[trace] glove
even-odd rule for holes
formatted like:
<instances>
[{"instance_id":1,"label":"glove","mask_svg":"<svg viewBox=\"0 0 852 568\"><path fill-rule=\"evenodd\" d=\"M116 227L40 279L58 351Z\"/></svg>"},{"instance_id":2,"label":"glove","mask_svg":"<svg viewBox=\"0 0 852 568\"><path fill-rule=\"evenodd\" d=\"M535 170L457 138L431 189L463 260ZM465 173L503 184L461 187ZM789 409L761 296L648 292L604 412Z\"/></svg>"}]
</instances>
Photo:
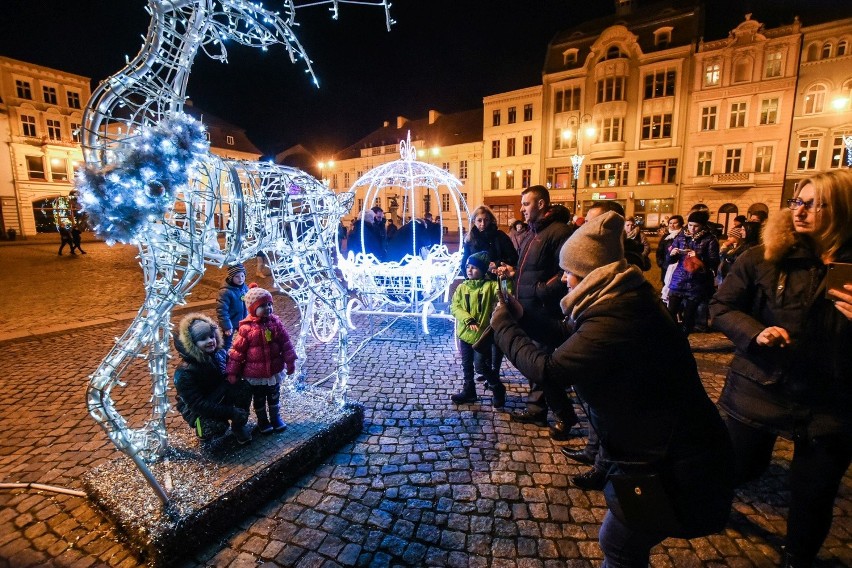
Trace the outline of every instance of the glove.
<instances>
[{"instance_id":1,"label":"glove","mask_svg":"<svg viewBox=\"0 0 852 568\"><path fill-rule=\"evenodd\" d=\"M231 418L232 422L238 425L243 425L247 423L249 414L247 410L240 408L234 407L231 414Z\"/></svg>"},{"instance_id":2,"label":"glove","mask_svg":"<svg viewBox=\"0 0 852 568\"><path fill-rule=\"evenodd\" d=\"M227 376L227 380L230 384L235 385L238 381L238 377L235 375L232 374Z\"/></svg>"}]
</instances>

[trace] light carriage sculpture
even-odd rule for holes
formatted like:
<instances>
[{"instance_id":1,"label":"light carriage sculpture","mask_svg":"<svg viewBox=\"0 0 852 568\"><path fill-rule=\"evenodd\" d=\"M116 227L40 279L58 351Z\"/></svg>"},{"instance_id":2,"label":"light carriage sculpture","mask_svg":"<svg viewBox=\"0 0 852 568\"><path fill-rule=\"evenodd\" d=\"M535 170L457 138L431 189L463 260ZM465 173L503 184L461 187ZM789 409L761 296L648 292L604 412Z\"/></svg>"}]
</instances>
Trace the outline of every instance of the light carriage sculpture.
<instances>
[{"instance_id":1,"label":"light carriage sculpture","mask_svg":"<svg viewBox=\"0 0 852 568\"><path fill-rule=\"evenodd\" d=\"M402 199L401 216L402 226L393 238L398 246L389 248L399 251L395 258L382 262L369 252L349 253L345 256L338 254L338 266L349 286L357 295L347 303L346 316L348 324L354 328L352 316L356 314L419 318L423 332L429 334L428 321L430 317L453 319L449 312L438 312L433 304L442 295L445 302L451 283L460 273L461 249L451 253L443 239L443 226L437 225L437 239L429 239L427 226L420 218L423 212L419 208L422 199L441 204L443 197L447 198L458 222L457 233L460 239L466 234L469 222L469 212L461 190L462 184L455 176L436 166L416 160L416 148L411 144L410 132L407 139L399 143L401 159L372 168L354 183L350 191L355 194L364 191L364 204L372 204L382 193L398 195ZM361 250L364 251L365 219L363 210L358 221Z\"/></svg>"},{"instance_id":2,"label":"light carriage sculpture","mask_svg":"<svg viewBox=\"0 0 852 568\"><path fill-rule=\"evenodd\" d=\"M215 59L226 61L225 40L263 49L276 44L284 45L292 61L302 60L313 77L308 57L294 34L296 7L329 3L335 19L341 3L372 4L384 7L387 26L391 25L388 0L320 0L296 6L295 0L283 0L285 16L244 0L147 0L151 22L142 49L121 71L99 85L83 113L82 140L86 166L77 179L82 201L98 232L109 241L136 242L144 274L146 297L135 319L91 376L87 392L88 410L118 449L129 456L165 505L169 497L146 465L165 456L168 448L165 420L169 408L167 362L170 353L171 311L203 277L206 264L225 266L252 258L261 251L267 255L276 285L294 299L303 317L296 351L303 362L308 327L327 339L338 333L337 375L330 397L341 404L349 371L347 360L347 332L343 316L347 293L335 275L333 261L338 219L351 208L352 194L337 195L312 177L296 169L267 163L226 160L211 154L201 126L182 112L191 65L199 49ZM152 381L152 417L140 428L133 430L112 403L111 392L136 357L146 358Z\"/></svg>"}]
</instances>

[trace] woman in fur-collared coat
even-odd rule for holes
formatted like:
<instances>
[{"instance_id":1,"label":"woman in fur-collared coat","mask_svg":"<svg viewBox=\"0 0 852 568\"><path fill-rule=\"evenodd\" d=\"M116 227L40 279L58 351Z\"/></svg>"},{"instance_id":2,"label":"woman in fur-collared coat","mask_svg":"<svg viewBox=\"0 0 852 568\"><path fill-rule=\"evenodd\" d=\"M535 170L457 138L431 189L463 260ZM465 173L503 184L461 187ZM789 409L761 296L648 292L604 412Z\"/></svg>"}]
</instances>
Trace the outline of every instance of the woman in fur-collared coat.
<instances>
[{"instance_id":1,"label":"woman in fur-collared coat","mask_svg":"<svg viewBox=\"0 0 852 568\"><path fill-rule=\"evenodd\" d=\"M852 171L839 170L813 176L800 182L788 209L772 214L764 231L764 244L750 248L738 258L710 305L715 327L733 340L736 350L719 403L728 416L726 423L734 444L740 481L758 478L768 465L777 435L793 440L795 449L790 468L790 506L785 547L785 566L811 566L831 526L833 504L841 481L852 459L852 283L827 291L826 279L829 263L852 263Z\"/></svg>"}]
</instances>

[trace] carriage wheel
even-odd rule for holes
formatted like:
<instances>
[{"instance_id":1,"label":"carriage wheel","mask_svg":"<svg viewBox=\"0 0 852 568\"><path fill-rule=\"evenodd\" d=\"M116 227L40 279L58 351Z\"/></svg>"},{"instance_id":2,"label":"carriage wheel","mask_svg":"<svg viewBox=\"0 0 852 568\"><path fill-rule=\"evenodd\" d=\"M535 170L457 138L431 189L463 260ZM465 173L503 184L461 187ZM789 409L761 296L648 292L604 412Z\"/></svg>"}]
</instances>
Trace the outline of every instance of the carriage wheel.
<instances>
[{"instance_id":1,"label":"carriage wheel","mask_svg":"<svg viewBox=\"0 0 852 568\"><path fill-rule=\"evenodd\" d=\"M346 313L347 322L351 330L352 329L356 329L357 326L353 323L352 317L353 313L363 309L364 306L360 299L356 298L351 298L347 304Z\"/></svg>"},{"instance_id":2,"label":"carriage wheel","mask_svg":"<svg viewBox=\"0 0 852 568\"><path fill-rule=\"evenodd\" d=\"M316 339L323 343L329 342L337 333L339 329L339 321L334 311L324 302L318 298L314 298L311 321L311 329L312 333Z\"/></svg>"}]
</instances>

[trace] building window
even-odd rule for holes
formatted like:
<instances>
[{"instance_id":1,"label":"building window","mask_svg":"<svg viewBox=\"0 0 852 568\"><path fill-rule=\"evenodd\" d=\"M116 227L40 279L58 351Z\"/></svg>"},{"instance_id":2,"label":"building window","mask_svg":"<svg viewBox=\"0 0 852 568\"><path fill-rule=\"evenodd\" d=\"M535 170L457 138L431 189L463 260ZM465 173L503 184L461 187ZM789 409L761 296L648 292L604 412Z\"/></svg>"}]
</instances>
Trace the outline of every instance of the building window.
<instances>
[{"instance_id":1,"label":"building window","mask_svg":"<svg viewBox=\"0 0 852 568\"><path fill-rule=\"evenodd\" d=\"M676 76L676 71L672 69L667 70L658 70L645 76L644 97L646 99L674 96L675 92Z\"/></svg>"},{"instance_id":2,"label":"building window","mask_svg":"<svg viewBox=\"0 0 852 568\"><path fill-rule=\"evenodd\" d=\"M797 170L812 170L816 168L819 145L819 138L813 137L815 138L806 138L800 139L799 144Z\"/></svg>"},{"instance_id":3,"label":"building window","mask_svg":"<svg viewBox=\"0 0 852 568\"><path fill-rule=\"evenodd\" d=\"M712 169L712 165L713 151L698 151L697 161L696 176L707 176L711 175Z\"/></svg>"},{"instance_id":4,"label":"building window","mask_svg":"<svg viewBox=\"0 0 852 568\"><path fill-rule=\"evenodd\" d=\"M821 59L826 59L831 57L832 45L830 42L827 42L822 46Z\"/></svg>"},{"instance_id":5,"label":"building window","mask_svg":"<svg viewBox=\"0 0 852 568\"><path fill-rule=\"evenodd\" d=\"M506 156L511 157L515 156L516 150L516 138L507 138L507 149Z\"/></svg>"},{"instance_id":6,"label":"building window","mask_svg":"<svg viewBox=\"0 0 852 568\"><path fill-rule=\"evenodd\" d=\"M71 138L73 142L80 143L81 141L81 125L78 123L71 123Z\"/></svg>"},{"instance_id":7,"label":"building window","mask_svg":"<svg viewBox=\"0 0 852 568\"><path fill-rule=\"evenodd\" d=\"M569 127L570 128L556 128L554 136L554 149L557 150L577 148L577 137L573 135L574 133L573 129Z\"/></svg>"},{"instance_id":8,"label":"building window","mask_svg":"<svg viewBox=\"0 0 852 568\"><path fill-rule=\"evenodd\" d=\"M344 185L345 189L350 187L350 173L346 171L343 175ZM359 206L359 210L361 209Z\"/></svg>"},{"instance_id":9,"label":"building window","mask_svg":"<svg viewBox=\"0 0 852 568\"><path fill-rule=\"evenodd\" d=\"M556 113L576 111L580 111L581 91L581 87L573 87L571 88L557 90L555 94L554 111Z\"/></svg>"},{"instance_id":10,"label":"building window","mask_svg":"<svg viewBox=\"0 0 852 568\"><path fill-rule=\"evenodd\" d=\"M491 183L490 187L493 191L499 189L499 172L491 172L491 176L490 177Z\"/></svg>"},{"instance_id":11,"label":"building window","mask_svg":"<svg viewBox=\"0 0 852 568\"><path fill-rule=\"evenodd\" d=\"M34 116L28 115L21 115L21 119L22 135L26 137L37 137L36 120Z\"/></svg>"},{"instance_id":12,"label":"building window","mask_svg":"<svg viewBox=\"0 0 852 568\"><path fill-rule=\"evenodd\" d=\"M450 163L448 162L442 162L442 169L447 172L451 171L450 170Z\"/></svg>"},{"instance_id":13,"label":"building window","mask_svg":"<svg viewBox=\"0 0 852 568\"><path fill-rule=\"evenodd\" d=\"M755 152L755 162L754 171L757 173L770 173L772 160L773 150L773 146L757 146Z\"/></svg>"},{"instance_id":14,"label":"building window","mask_svg":"<svg viewBox=\"0 0 852 568\"><path fill-rule=\"evenodd\" d=\"M449 212L450 210L450 195L447 193L441 195L441 208L442 212Z\"/></svg>"},{"instance_id":15,"label":"building window","mask_svg":"<svg viewBox=\"0 0 852 568\"><path fill-rule=\"evenodd\" d=\"M717 106L713 106L703 107L701 110L701 131L715 130L717 122Z\"/></svg>"},{"instance_id":16,"label":"building window","mask_svg":"<svg viewBox=\"0 0 852 568\"><path fill-rule=\"evenodd\" d=\"M654 43L656 47L661 48L665 48L671 45L672 27L666 27L655 30L654 35Z\"/></svg>"},{"instance_id":17,"label":"building window","mask_svg":"<svg viewBox=\"0 0 852 568\"><path fill-rule=\"evenodd\" d=\"M805 96L804 103L804 114L815 114L823 112L826 91L826 87L823 85L817 85L808 89Z\"/></svg>"},{"instance_id":18,"label":"building window","mask_svg":"<svg viewBox=\"0 0 852 568\"><path fill-rule=\"evenodd\" d=\"M467 160L461 160L459 163L459 179L463 180L468 178L468 164Z\"/></svg>"},{"instance_id":19,"label":"building window","mask_svg":"<svg viewBox=\"0 0 852 568\"><path fill-rule=\"evenodd\" d=\"M506 175L506 189L514 189L514 171L512 170L507 170Z\"/></svg>"},{"instance_id":20,"label":"building window","mask_svg":"<svg viewBox=\"0 0 852 568\"><path fill-rule=\"evenodd\" d=\"M48 136L49 140L61 140L61 126L60 121L51 119L47 119L46 121Z\"/></svg>"},{"instance_id":21,"label":"building window","mask_svg":"<svg viewBox=\"0 0 852 568\"><path fill-rule=\"evenodd\" d=\"M528 135L523 137L523 155L528 155L532 154L532 135Z\"/></svg>"},{"instance_id":22,"label":"building window","mask_svg":"<svg viewBox=\"0 0 852 568\"><path fill-rule=\"evenodd\" d=\"M670 138L672 127L672 114L665 114L661 115L643 116L642 131L642 140Z\"/></svg>"},{"instance_id":23,"label":"building window","mask_svg":"<svg viewBox=\"0 0 852 568\"><path fill-rule=\"evenodd\" d=\"M523 118L524 122L533 120L533 105L530 103L524 105L523 114Z\"/></svg>"},{"instance_id":24,"label":"building window","mask_svg":"<svg viewBox=\"0 0 852 568\"><path fill-rule=\"evenodd\" d=\"M492 143L492 156L491 154L492 159L500 158L500 140L493 140Z\"/></svg>"},{"instance_id":25,"label":"building window","mask_svg":"<svg viewBox=\"0 0 852 568\"><path fill-rule=\"evenodd\" d=\"M751 77L751 60L746 57L741 57L734 65L734 82L736 83L748 81Z\"/></svg>"},{"instance_id":26,"label":"building window","mask_svg":"<svg viewBox=\"0 0 852 568\"><path fill-rule=\"evenodd\" d=\"M628 167L627 161L622 163L616 162L615 163L593 164L591 168L591 180L586 179L586 185L590 185L590 180L594 187L611 187L627 185Z\"/></svg>"},{"instance_id":27,"label":"building window","mask_svg":"<svg viewBox=\"0 0 852 568\"><path fill-rule=\"evenodd\" d=\"M76 92L72 91L67 91L67 98L68 106L72 108L79 109L81 108L81 101L80 94Z\"/></svg>"},{"instance_id":28,"label":"building window","mask_svg":"<svg viewBox=\"0 0 852 568\"><path fill-rule=\"evenodd\" d=\"M50 158L51 179L54 181L68 181L69 177L68 175L67 162L65 159L59 158Z\"/></svg>"},{"instance_id":29,"label":"building window","mask_svg":"<svg viewBox=\"0 0 852 568\"><path fill-rule=\"evenodd\" d=\"M521 182L523 188L528 188L531 184L531 169L522 169L522 178Z\"/></svg>"},{"instance_id":30,"label":"building window","mask_svg":"<svg viewBox=\"0 0 852 568\"><path fill-rule=\"evenodd\" d=\"M731 104L729 127L731 128L744 127L746 123L746 102L740 102Z\"/></svg>"},{"instance_id":31,"label":"building window","mask_svg":"<svg viewBox=\"0 0 852 568\"><path fill-rule=\"evenodd\" d=\"M30 82L21 80L15 80L16 88L16 93L18 98L32 100L32 94Z\"/></svg>"},{"instance_id":32,"label":"building window","mask_svg":"<svg viewBox=\"0 0 852 568\"><path fill-rule=\"evenodd\" d=\"M43 86L43 99L45 103L57 105L57 92L55 87Z\"/></svg>"},{"instance_id":33,"label":"building window","mask_svg":"<svg viewBox=\"0 0 852 568\"><path fill-rule=\"evenodd\" d=\"M36 179L45 180L46 178L45 174L44 161L42 156L26 156L27 168L29 179Z\"/></svg>"},{"instance_id":34,"label":"building window","mask_svg":"<svg viewBox=\"0 0 852 568\"><path fill-rule=\"evenodd\" d=\"M848 47L848 42L845 40L840 40L837 47L837 51L836 53L838 57L841 56L846 55Z\"/></svg>"},{"instance_id":35,"label":"building window","mask_svg":"<svg viewBox=\"0 0 852 568\"><path fill-rule=\"evenodd\" d=\"M726 149L725 169L725 173L737 173L741 171L742 148L739 148Z\"/></svg>"},{"instance_id":36,"label":"building window","mask_svg":"<svg viewBox=\"0 0 852 568\"><path fill-rule=\"evenodd\" d=\"M623 77L608 77L597 81L597 103L624 100L626 79Z\"/></svg>"},{"instance_id":37,"label":"building window","mask_svg":"<svg viewBox=\"0 0 852 568\"><path fill-rule=\"evenodd\" d=\"M331 179L331 183L330 187L335 189L338 188L338 179L337 174L332 174Z\"/></svg>"},{"instance_id":38,"label":"building window","mask_svg":"<svg viewBox=\"0 0 852 568\"><path fill-rule=\"evenodd\" d=\"M508 108L507 115L507 122L508 124L512 124L516 123L516 108L517 107L513 106Z\"/></svg>"},{"instance_id":39,"label":"building window","mask_svg":"<svg viewBox=\"0 0 852 568\"><path fill-rule=\"evenodd\" d=\"M760 125L766 125L777 124L778 114L778 108L779 98L773 98L771 99L765 99L761 101Z\"/></svg>"},{"instance_id":40,"label":"building window","mask_svg":"<svg viewBox=\"0 0 852 568\"><path fill-rule=\"evenodd\" d=\"M766 55L765 77L768 78L780 77L782 73L782 56L781 52L771 52Z\"/></svg>"},{"instance_id":41,"label":"building window","mask_svg":"<svg viewBox=\"0 0 852 568\"><path fill-rule=\"evenodd\" d=\"M720 63L707 63L704 68L704 86L718 86L720 82Z\"/></svg>"},{"instance_id":42,"label":"building window","mask_svg":"<svg viewBox=\"0 0 852 568\"><path fill-rule=\"evenodd\" d=\"M572 48L563 52L563 65L566 66L576 64L578 59L578 48Z\"/></svg>"},{"instance_id":43,"label":"building window","mask_svg":"<svg viewBox=\"0 0 852 568\"><path fill-rule=\"evenodd\" d=\"M627 55L622 52L619 46L613 45L608 49L606 54L603 60L609 60L623 58L627 58Z\"/></svg>"},{"instance_id":44,"label":"building window","mask_svg":"<svg viewBox=\"0 0 852 568\"><path fill-rule=\"evenodd\" d=\"M599 140L601 142L616 142L621 140L620 135L622 118L618 117L613 118L602 119L598 124Z\"/></svg>"},{"instance_id":45,"label":"building window","mask_svg":"<svg viewBox=\"0 0 852 568\"><path fill-rule=\"evenodd\" d=\"M361 212L363 211L364 199L359 198L357 201L357 211Z\"/></svg>"},{"instance_id":46,"label":"building window","mask_svg":"<svg viewBox=\"0 0 852 568\"><path fill-rule=\"evenodd\" d=\"M228 135L226 137L226 143L229 145L234 145L234 138L235 137Z\"/></svg>"},{"instance_id":47,"label":"building window","mask_svg":"<svg viewBox=\"0 0 852 568\"><path fill-rule=\"evenodd\" d=\"M370 152L371 156L376 156L381 155L383 147L379 146L375 146L370 149Z\"/></svg>"},{"instance_id":48,"label":"building window","mask_svg":"<svg viewBox=\"0 0 852 568\"><path fill-rule=\"evenodd\" d=\"M852 132L848 132L844 133L838 134L833 137L833 145L831 155L831 168L838 168L843 167L846 163L846 154L847 150L844 141L844 137L848 136L852 136Z\"/></svg>"},{"instance_id":49,"label":"building window","mask_svg":"<svg viewBox=\"0 0 852 568\"><path fill-rule=\"evenodd\" d=\"M501 123L501 112L499 109L493 111L492 122L492 126L499 126Z\"/></svg>"},{"instance_id":50,"label":"building window","mask_svg":"<svg viewBox=\"0 0 852 568\"><path fill-rule=\"evenodd\" d=\"M637 184L643 185L650 184L654 184L675 183L677 168L677 158L673 159L665 159L642 161L637 161Z\"/></svg>"}]
</instances>

